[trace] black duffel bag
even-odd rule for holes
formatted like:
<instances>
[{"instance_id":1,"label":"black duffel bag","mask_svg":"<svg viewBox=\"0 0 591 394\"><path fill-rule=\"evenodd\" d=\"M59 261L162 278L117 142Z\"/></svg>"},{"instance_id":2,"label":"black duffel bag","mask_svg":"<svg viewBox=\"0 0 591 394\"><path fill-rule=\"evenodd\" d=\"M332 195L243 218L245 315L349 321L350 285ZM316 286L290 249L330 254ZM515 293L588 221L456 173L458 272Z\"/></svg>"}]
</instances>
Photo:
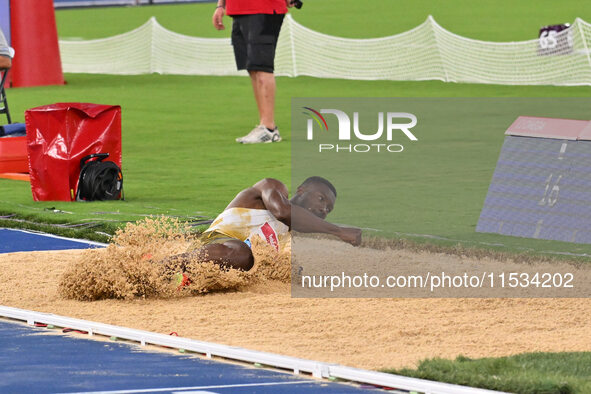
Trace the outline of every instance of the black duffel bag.
<instances>
[{"instance_id":1,"label":"black duffel bag","mask_svg":"<svg viewBox=\"0 0 591 394\"><path fill-rule=\"evenodd\" d=\"M113 161L102 161L110 156L108 153L90 154L81 159L80 164L81 169L77 188L76 199L78 201L113 200L123 199L123 177L121 169Z\"/></svg>"}]
</instances>

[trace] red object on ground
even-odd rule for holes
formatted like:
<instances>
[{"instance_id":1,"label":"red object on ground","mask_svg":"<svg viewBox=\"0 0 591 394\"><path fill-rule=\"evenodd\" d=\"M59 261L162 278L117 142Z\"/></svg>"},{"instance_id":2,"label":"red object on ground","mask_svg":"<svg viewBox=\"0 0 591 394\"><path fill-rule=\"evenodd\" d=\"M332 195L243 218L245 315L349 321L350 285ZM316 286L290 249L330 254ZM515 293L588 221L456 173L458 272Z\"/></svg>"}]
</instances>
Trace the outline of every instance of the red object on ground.
<instances>
[{"instance_id":1,"label":"red object on ground","mask_svg":"<svg viewBox=\"0 0 591 394\"><path fill-rule=\"evenodd\" d=\"M587 120L580 120L553 118L523 116L519 116L506 131L504 135L546 138L572 140L591 140L591 121Z\"/></svg>"},{"instance_id":2,"label":"red object on ground","mask_svg":"<svg viewBox=\"0 0 591 394\"><path fill-rule=\"evenodd\" d=\"M35 201L74 201L80 172L80 160L87 155L99 153L109 153L109 160L121 167L121 106L104 105L85 103L59 103L30 109L25 112L25 118L27 133L27 143L32 194Z\"/></svg>"},{"instance_id":3,"label":"red object on ground","mask_svg":"<svg viewBox=\"0 0 591 394\"><path fill-rule=\"evenodd\" d=\"M28 173L0 173L0 179L18 180L30 182L30 177Z\"/></svg>"},{"instance_id":4,"label":"red object on ground","mask_svg":"<svg viewBox=\"0 0 591 394\"><path fill-rule=\"evenodd\" d=\"M0 173L24 173L28 172L28 167L27 148L26 137L10 137L0 138Z\"/></svg>"},{"instance_id":5,"label":"red object on ground","mask_svg":"<svg viewBox=\"0 0 591 394\"><path fill-rule=\"evenodd\" d=\"M180 283L178 287L177 286L177 291L180 291L183 287L188 286L192 283L192 282L186 273L183 272L181 278L178 279L180 279Z\"/></svg>"},{"instance_id":6,"label":"red object on ground","mask_svg":"<svg viewBox=\"0 0 591 394\"><path fill-rule=\"evenodd\" d=\"M15 56L9 77L11 81L10 86L20 87L64 84L58 41L53 0L10 0L11 45L15 50Z\"/></svg>"}]
</instances>

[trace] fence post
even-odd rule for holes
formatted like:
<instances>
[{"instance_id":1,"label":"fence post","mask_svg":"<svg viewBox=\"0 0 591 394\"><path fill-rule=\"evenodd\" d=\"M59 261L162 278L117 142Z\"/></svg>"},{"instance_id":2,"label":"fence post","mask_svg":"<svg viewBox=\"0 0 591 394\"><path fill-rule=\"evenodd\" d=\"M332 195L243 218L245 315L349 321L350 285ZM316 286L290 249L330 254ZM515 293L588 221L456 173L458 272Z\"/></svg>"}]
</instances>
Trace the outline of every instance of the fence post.
<instances>
[{"instance_id":1,"label":"fence post","mask_svg":"<svg viewBox=\"0 0 591 394\"><path fill-rule=\"evenodd\" d=\"M289 36L291 49L292 61L293 68L292 73L293 71L293 77L297 77L298 76L297 72L296 57L295 49L294 36L293 28L295 23L291 15L292 14L287 14L287 19L289 26Z\"/></svg>"},{"instance_id":2,"label":"fence post","mask_svg":"<svg viewBox=\"0 0 591 394\"><path fill-rule=\"evenodd\" d=\"M578 26L581 37L588 61L590 67L591 69L591 56L586 40L584 32L582 28L582 21L581 19L577 17L574 23L578 25Z\"/></svg>"},{"instance_id":3,"label":"fence post","mask_svg":"<svg viewBox=\"0 0 591 394\"><path fill-rule=\"evenodd\" d=\"M450 82L450 81L445 63L444 64L443 58L441 54L441 49L437 35L436 28L438 25L432 16L433 15L429 15L428 18L430 25L434 38L436 46L437 53L439 58L444 75L444 81L446 82Z\"/></svg>"},{"instance_id":4,"label":"fence post","mask_svg":"<svg viewBox=\"0 0 591 394\"><path fill-rule=\"evenodd\" d=\"M153 15L150 19L150 65L149 69L151 74L155 72L154 62L155 60L155 31L157 23L156 19Z\"/></svg>"}]
</instances>

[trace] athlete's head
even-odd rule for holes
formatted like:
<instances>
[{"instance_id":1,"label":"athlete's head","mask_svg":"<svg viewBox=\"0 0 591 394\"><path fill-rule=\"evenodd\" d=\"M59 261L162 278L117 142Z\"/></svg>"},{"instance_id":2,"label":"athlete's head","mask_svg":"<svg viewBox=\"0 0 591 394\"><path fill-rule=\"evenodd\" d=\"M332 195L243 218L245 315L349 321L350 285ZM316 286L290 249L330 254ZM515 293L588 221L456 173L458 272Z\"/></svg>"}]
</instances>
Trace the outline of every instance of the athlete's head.
<instances>
[{"instance_id":1,"label":"athlete's head","mask_svg":"<svg viewBox=\"0 0 591 394\"><path fill-rule=\"evenodd\" d=\"M323 219L333 210L337 194L335 187L330 182L324 178L316 176L307 178L298 188L295 195L290 202L308 210L317 216Z\"/></svg>"}]
</instances>

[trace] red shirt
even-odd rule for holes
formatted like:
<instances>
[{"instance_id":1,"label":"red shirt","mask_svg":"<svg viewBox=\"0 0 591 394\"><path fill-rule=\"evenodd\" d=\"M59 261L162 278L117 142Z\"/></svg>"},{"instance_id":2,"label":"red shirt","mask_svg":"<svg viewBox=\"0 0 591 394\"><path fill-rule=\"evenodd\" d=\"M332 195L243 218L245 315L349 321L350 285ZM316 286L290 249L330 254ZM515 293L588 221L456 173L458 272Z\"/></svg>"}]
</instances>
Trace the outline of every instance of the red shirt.
<instances>
[{"instance_id":1,"label":"red shirt","mask_svg":"<svg viewBox=\"0 0 591 394\"><path fill-rule=\"evenodd\" d=\"M287 8L285 0L227 0L226 5L226 15L263 14L287 14Z\"/></svg>"}]
</instances>

